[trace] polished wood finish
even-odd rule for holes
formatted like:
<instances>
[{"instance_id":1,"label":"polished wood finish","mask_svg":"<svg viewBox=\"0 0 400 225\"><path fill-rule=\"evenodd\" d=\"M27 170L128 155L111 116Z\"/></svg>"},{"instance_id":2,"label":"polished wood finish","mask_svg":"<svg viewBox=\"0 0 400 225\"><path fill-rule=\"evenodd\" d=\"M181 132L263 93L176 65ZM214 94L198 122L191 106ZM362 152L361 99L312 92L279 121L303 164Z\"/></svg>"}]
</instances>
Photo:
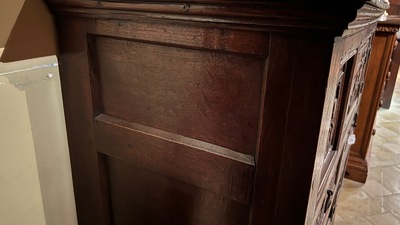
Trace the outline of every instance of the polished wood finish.
<instances>
[{"instance_id":1,"label":"polished wood finish","mask_svg":"<svg viewBox=\"0 0 400 225\"><path fill-rule=\"evenodd\" d=\"M377 110L382 106L384 101L381 97L385 84L385 82L390 74L389 70L392 59L393 49L395 48L396 40L396 33L399 29L400 25L400 17L389 17L384 21L379 22L372 46L371 55L366 75L366 82L358 116L358 122L355 131L357 139L356 143L352 146L346 171L346 177L350 179L364 183L367 179L371 146L375 131L374 127Z\"/></svg>"},{"instance_id":2,"label":"polished wood finish","mask_svg":"<svg viewBox=\"0 0 400 225\"><path fill-rule=\"evenodd\" d=\"M384 108L389 109L390 107L393 94L398 74L399 70L400 62L400 48L395 47L393 50L392 59L389 70L390 73L385 82L385 84L382 96L383 101L382 108ZM391 0L390 3L390 7L387 11L390 16L400 16L400 1L398 0ZM396 44L400 39L400 37L398 34L397 36L397 40ZM394 45L397 46L397 44Z\"/></svg>"},{"instance_id":3,"label":"polished wood finish","mask_svg":"<svg viewBox=\"0 0 400 225\"><path fill-rule=\"evenodd\" d=\"M390 8L386 10L389 15L400 15L400 1L398 0L389 0L390 4Z\"/></svg>"},{"instance_id":4,"label":"polished wood finish","mask_svg":"<svg viewBox=\"0 0 400 225\"><path fill-rule=\"evenodd\" d=\"M397 34L397 41L396 39L394 50L393 48L392 58L389 69L389 73L388 73L386 78L383 92L381 97L383 101L382 108L389 109L392 101L393 94L395 87L398 74L400 66L400 47L397 47L398 43L400 39Z\"/></svg>"},{"instance_id":5,"label":"polished wood finish","mask_svg":"<svg viewBox=\"0 0 400 225\"><path fill-rule=\"evenodd\" d=\"M237 225L324 224L332 224L337 194L339 191L349 147L348 140L352 134L359 102L372 35L378 18L384 10L360 1L352 1L342 5L333 1L316 2L247 2L223 1L155 2L68 0L47 0L48 5L56 17L60 46L59 57L69 143L70 147L79 224L126 224L155 225L160 224Z\"/></svg>"}]
</instances>

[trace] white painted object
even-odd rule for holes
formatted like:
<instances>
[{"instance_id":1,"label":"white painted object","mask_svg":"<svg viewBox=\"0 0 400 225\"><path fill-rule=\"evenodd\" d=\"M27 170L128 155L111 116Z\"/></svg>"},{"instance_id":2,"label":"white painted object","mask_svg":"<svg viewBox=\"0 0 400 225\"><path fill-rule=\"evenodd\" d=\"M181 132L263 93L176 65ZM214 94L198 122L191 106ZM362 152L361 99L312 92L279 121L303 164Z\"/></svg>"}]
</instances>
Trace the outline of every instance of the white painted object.
<instances>
[{"instance_id":1,"label":"white painted object","mask_svg":"<svg viewBox=\"0 0 400 225\"><path fill-rule=\"evenodd\" d=\"M68 147L67 143L57 59L55 56L37 58L7 63L0 63L0 195L0 225L7 224L51 225L55 224L66 225L77 225Z\"/></svg>"}]
</instances>

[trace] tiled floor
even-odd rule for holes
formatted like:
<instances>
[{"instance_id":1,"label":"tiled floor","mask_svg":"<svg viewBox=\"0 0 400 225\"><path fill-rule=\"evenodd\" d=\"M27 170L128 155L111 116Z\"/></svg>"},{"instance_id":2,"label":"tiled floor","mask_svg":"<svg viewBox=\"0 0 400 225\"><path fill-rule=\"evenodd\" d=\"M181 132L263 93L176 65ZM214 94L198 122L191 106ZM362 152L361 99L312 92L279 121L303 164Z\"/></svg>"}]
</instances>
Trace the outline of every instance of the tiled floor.
<instances>
[{"instance_id":1,"label":"tiled floor","mask_svg":"<svg viewBox=\"0 0 400 225\"><path fill-rule=\"evenodd\" d=\"M400 225L400 78L398 78L392 104L389 110L384 109L378 110L376 129L377 131L374 137L368 178L366 183L364 184L345 179L339 198L334 225Z\"/></svg>"}]
</instances>

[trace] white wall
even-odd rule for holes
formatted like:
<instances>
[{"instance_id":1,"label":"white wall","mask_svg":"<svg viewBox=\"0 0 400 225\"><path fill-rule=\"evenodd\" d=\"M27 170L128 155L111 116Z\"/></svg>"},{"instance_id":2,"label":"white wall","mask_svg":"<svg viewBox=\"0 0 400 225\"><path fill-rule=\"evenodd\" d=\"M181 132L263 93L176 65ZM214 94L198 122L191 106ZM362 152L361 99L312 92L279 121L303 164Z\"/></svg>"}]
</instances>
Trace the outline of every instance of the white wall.
<instances>
[{"instance_id":1,"label":"white wall","mask_svg":"<svg viewBox=\"0 0 400 225\"><path fill-rule=\"evenodd\" d=\"M0 63L0 225L77 225L68 149L66 137L58 68L51 65L57 61L56 56L52 56L7 63ZM39 69L32 69L39 65L50 65L51 67ZM47 77L50 72L53 76L51 78ZM28 69L14 73L9 72Z\"/></svg>"},{"instance_id":2,"label":"white wall","mask_svg":"<svg viewBox=\"0 0 400 225\"><path fill-rule=\"evenodd\" d=\"M0 225L29 224L36 225L45 224L44 212L40 187L39 178L29 117L28 106L26 103L26 93L17 89L10 83L6 77L0 75L0 203Z\"/></svg>"}]
</instances>

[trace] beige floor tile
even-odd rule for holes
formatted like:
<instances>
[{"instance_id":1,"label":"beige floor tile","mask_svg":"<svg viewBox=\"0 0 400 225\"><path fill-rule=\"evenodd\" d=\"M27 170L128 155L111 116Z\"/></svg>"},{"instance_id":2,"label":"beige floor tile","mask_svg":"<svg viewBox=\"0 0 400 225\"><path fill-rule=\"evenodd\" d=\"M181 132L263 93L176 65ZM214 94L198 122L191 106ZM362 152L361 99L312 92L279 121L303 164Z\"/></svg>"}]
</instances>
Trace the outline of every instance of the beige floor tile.
<instances>
[{"instance_id":1,"label":"beige floor tile","mask_svg":"<svg viewBox=\"0 0 400 225\"><path fill-rule=\"evenodd\" d=\"M387 212L383 207L379 205L377 201L371 197L370 197L365 193L364 192L362 196L350 196L349 195L347 199L340 198L337 209L336 208L336 213L338 213L343 220L347 220L349 219L362 217L379 214Z\"/></svg>"},{"instance_id":2,"label":"beige floor tile","mask_svg":"<svg viewBox=\"0 0 400 225\"><path fill-rule=\"evenodd\" d=\"M384 149L385 148L391 151L396 154L400 154L400 144L392 143L384 143L381 145Z\"/></svg>"},{"instance_id":3,"label":"beige floor tile","mask_svg":"<svg viewBox=\"0 0 400 225\"><path fill-rule=\"evenodd\" d=\"M372 161L370 160L368 167L372 168L375 167L379 167L379 165L374 162L376 161Z\"/></svg>"},{"instance_id":4,"label":"beige floor tile","mask_svg":"<svg viewBox=\"0 0 400 225\"><path fill-rule=\"evenodd\" d=\"M370 196L360 188L355 187L353 188L346 188L342 187L339 194L338 199L339 202L352 202L361 200L365 200L369 198Z\"/></svg>"},{"instance_id":5,"label":"beige floor tile","mask_svg":"<svg viewBox=\"0 0 400 225\"><path fill-rule=\"evenodd\" d=\"M392 137L388 138L381 142L381 144L390 143L400 144L400 135L399 135L396 137ZM398 133L400 134L400 132Z\"/></svg>"},{"instance_id":6,"label":"beige floor tile","mask_svg":"<svg viewBox=\"0 0 400 225\"><path fill-rule=\"evenodd\" d=\"M372 146L376 147L380 147L383 143L390 143L388 142L392 143L392 141L390 141L385 137L377 135L376 134L373 138L372 142ZM392 139L395 139L393 136ZM396 143L395 141L394 143Z\"/></svg>"},{"instance_id":7,"label":"beige floor tile","mask_svg":"<svg viewBox=\"0 0 400 225\"><path fill-rule=\"evenodd\" d=\"M394 194L399 194L400 192L400 168L397 166L388 166L384 167L374 167L369 169L367 181L366 183L373 181L377 182Z\"/></svg>"},{"instance_id":8,"label":"beige floor tile","mask_svg":"<svg viewBox=\"0 0 400 225\"><path fill-rule=\"evenodd\" d=\"M392 112L394 112L400 114L400 105L393 105L393 108L391 105L390 110ZM398 99L395 100L399 101L400 100L400 96ZM395 102L397 101L392 101L392 103Z\"/></svg>"},{"instance_id":9,"label":"beige floor tile","mask_svg":"<svg viewBox=\"0 0 400 225\"><path fill-rule=\"evenodd\" d=\"M389 213L385 213L387 214L383 214L371 216L367 217L367 219L375 225L400 225L400 220L399 220L391 214Z\"/></svg>"},{"instance_id":10,"label":"beige floor tile","mask_svg":"<svg viewBox=\"0 0 400 225\"><path fill-rule=\"evenodd\" d=\"M334 220L335 222L342 221L343 221L343 219L339 214L335 212Z\"/></svg>"},{"instance_id":11,"label":"beige floor tile","mask_svg":"<svg viewBox=\"0 0 400 225\"><path fill-rule=\"evenodd\" d=\"M374 225L365 218L356 218L358 219L343 220L339 220L339 221L335 219L334 225Z\"/></svg>"},{"instance_id":12,"label":"beige floor tile","mask_svg":"<svg viewBox=\"0 0 400 225\"><path fill-rule=\"evenodd\" d=\"M395 101L392 101L391 105L389 110L391 111L400 112L400 103Z\"/></svg>"},{"instance_id":13,"label":"beige floor tile","mask_svg":"<svg viewBox=\"0 0 400 225\"><path fill-rule=\"evenodd\" d=\"M378 166L384 166L395 165L400 164L400 155L396 154L391 151L386 149L387 148L372 146L370 161L371 165Z\"/></svg>"},{"instance_id":14,"label":"beige floor tile","mask_svg":"<svg viewBox=\"0 0 400 225\"><path fill-rule=\"evenodd\" d=\"M365 184L358 182L354 181L346 178L344 178L343 181L342 185L342 189L358 188L360 188Z\"/></svg>"},{"instance_id":15,"label":"beige floor tile","mask_svg":"<svg viewBox=\"0 0 400 225\"><path fill-rule=\"evenodd\" d=\"M386 128L396 133L397 134L399 134L400 132L400 117L398 118L392 118L397 121L391 122L386 122L381 124L381 126Z\"/></svg>"},{"instance_id":16,"label":"beige floor tile","mask_svg":"<svg viewBox=\"0 0 400 225\"><path fill-rule=\"evenodd\" d=\"M382 126L377 128L376 129L376 134L377 136L381 136L386 138L391 137L397 137L398 135L397 133L393 131Z\"/></svg>"},{"instance_id":17,"label":"beige floor tile","mask_svg":"<svg viewBox=\"0 0 400 225\"><path fill-rule=\"evenodd\" d=\"M391 107L394 106L392 107L400 106L400 102L396 102L395 99L392 98Z\"/></svg>"},{"instance_id":18,"label":"beige floor tile","mask_svg":"<svg viewBox=\"0 0 400 225\"><path fill-rule=\"evenodd\" d=\"M378 116L375 118L375 124L374 128L377 129L375 128L380 128L382 123L386 122L383 120ZM379 116L379 112L378 110L378 114Z\"/></svg>"},{"instance_id":19,"label":"beige floor tile","mask_svg":"<svg viewBox=\"0 0 400 225\"><path fill-rule=\"evenodd\" d=\"M389 109L385 109L383 108L378 111L382 111L380 110L384 111L387 111L392 112L398 114L400 114L400 111L398 110L396 110L396 108L400 108L400 96L394 96L394 98L392 98L392 103L390 108ZM399 95L400 93L399 91L396 91L396 95Z\"/></svg>"},{"instance_id":20,"label":"beige floor tile","mask_svg":"<svg viewBox=\"0 0 400 225\"><path fill-rule=\"evenodd\" d=\"M370 180L370 181L365 183L365 185L363 185L361 189L366 192L369 196L374 197L381 196L390 195L393 193L387 189L381 184L378 182L374 180Z\"/></svg>"},{"instance_id":21,"label":"beige floor tile","mask_svg":"<svg viewBox=\"0 0 400 225\"><path fill-rule=\"evenodd\" d=\"M381 206L382 206L396 217L399 219L400 219L400 194L396 194L398 195L392 195L380 197L375 198Z\"/></svg>"},{"instance_id":22,"label":"beige floor tile","mask_svg":"<svg viewBox=\"0 0 400 225\"><path fill-rule=\"evenodd\" d=\"M390 110L384 109L380 110L379 111L379 116L381 121L386 122L398 121L399 116L400 116L398 112Z\"/></svg>"}]
</instances>

